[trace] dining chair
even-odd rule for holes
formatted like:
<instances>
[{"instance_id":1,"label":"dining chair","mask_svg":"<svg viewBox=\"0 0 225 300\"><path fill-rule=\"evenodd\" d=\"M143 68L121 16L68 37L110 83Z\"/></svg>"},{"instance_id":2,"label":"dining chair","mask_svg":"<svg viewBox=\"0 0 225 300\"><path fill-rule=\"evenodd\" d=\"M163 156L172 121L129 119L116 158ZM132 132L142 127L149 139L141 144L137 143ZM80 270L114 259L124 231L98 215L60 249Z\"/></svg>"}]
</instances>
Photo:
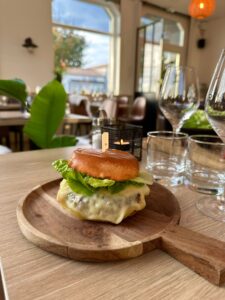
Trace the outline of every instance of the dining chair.
<instances>
[{"instance_id":1,"label":"dining chair","mask_svg":"<svg viewBox=\"0 0 225 300\"><path fill-rule=\"evenodd\" d=\"M76 98L78 98L76 102L72 101L72 99L69 95L69 103L70 113L75 114L77 114L91 117L90 107L90 103L87 97L83 96L83 98L81 95ZM88 131L90 131L90 126L87 125L87 123L81 123L77 124L64 124L64 127L69 127L68 126L70 127L70 134L81 135L84 131L84 134L87 134ZM64 133L65 129L65 128L63 130Z\"/></svg>"},{"instance_id":2,"label":"dining chair","mask_svg":"<svg viewBox=\"0 0 225 300\"><path fill-rule=\"evenodd\" d=\"M141 96L142 97L137 97L133 103L131 108L130 115L127 117L123 117L119 118L119 121L127 123L131 123L137 125L142 125L145 118L146 112L146 98Z\"/></svg>"},{"instance_id":3,"label":"dining chair","mask_svg":"<svg viewBox=\"0 0 225 300\"><path fill-rule=\"evenodd\" d=\"M117 106L116 117L117 119L122 118L127 118L129 114L129 96L125 96L119 95L120 96L116 96Z\"/></svg>"},{"instance_id":4,"label":"dining chair","mask_svg":"<svg viewBox=\"0 0 225 300\"><path fill-rule=\"evenodd\" d=\"M117 107L117 103L116 99L112 98L113 99L108 99L104 100L100 108L101 109L105 111L107 115L108 118L111 119L115 119L116 117Z\"/></svg>"}]
</instances>

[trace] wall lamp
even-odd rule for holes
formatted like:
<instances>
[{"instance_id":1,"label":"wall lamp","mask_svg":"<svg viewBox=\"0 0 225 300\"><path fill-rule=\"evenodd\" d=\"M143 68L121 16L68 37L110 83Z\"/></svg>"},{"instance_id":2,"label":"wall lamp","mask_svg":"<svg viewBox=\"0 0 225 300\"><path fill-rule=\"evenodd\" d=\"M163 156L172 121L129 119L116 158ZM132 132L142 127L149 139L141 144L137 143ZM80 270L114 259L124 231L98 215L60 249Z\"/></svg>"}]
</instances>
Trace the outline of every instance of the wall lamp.
<instances>
[{"instance_id":1,"label":"wall lamp","mask_svg":"<svg viewBox=\"0 0 225 300\"><path fill-rule=\"evenodd\" d=\"M29 38L25 38L24 43L21 45L24 47L29 51L27 52L33 53L34 49L39 47L37 46L39 45L37 45L33 42L32 38L28 37Z\"/></svg>"}]
</instances>

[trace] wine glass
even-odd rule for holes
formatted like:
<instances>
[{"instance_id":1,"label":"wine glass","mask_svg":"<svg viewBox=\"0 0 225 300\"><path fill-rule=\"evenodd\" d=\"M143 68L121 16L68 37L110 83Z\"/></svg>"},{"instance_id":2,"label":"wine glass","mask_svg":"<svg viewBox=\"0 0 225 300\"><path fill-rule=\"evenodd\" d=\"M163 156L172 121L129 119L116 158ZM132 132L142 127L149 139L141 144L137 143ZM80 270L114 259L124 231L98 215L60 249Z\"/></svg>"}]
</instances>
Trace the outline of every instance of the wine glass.
<instances>
[{"instance_id":1,"label":"wine glass","mask_svg":"<svg viewBox=\"0 0 225 300\"><path fill-rule=\"evenodd\" d=\"M220 57L211 80L209 88L206 96L205 107L205 111L207 118L215 131L222 141L225 149L225 53L225 49L223 49ZM213 196L207 196L199 200L196 204L198 209L206 215L211 217L217 220L225 222L225 167L221 166L225 166L225 150L220 154L220 160L221 172L220 177L223 181L223 187L221 192Z\"/></svg>"},{"instance_id":2,"label":"wine glass","mask_svg":"<svg viewBox=\"0 0 225 300\"><path fill-rule=\"evenodd\" d=\"M200 103L198 79L194 69L190 67L185 66L181 66L169 65L167 68L160 93L159 106L164 115L170 122L172 126L174 133L178 133L183 125L185 120L189 119L192 114L198 109Z\"/></svg>"},{"instance_id":3,"label":"wine glass","mask_svg":"<svg viewBox=\"0 0 225 300\"><path fill-rule=\"evenodd\" d=\"M223 49L220 57L216 67L206 96L205 108L205 112L208 119L213 128L221 139L222 139L225 144L225 49Z\"/></svg>"}]
</instances>

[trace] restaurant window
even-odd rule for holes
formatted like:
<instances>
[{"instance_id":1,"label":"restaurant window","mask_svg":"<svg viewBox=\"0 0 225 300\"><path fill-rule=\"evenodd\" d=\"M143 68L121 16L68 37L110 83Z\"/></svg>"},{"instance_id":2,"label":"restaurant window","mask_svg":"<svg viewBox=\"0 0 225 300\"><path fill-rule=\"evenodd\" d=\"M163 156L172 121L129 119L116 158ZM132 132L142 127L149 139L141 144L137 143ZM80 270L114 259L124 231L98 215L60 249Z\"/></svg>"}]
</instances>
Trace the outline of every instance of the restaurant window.
<instances>
[{"instance_id":1,"label":"restaurant window","mask_svg":"<svg viewBox=\"0 0 225 300\"><path fill-rule=\"evenodd\" d=\"M136 86L136 91L148 94L150 97L157 98L158 96L167 65L172 64L176 65L185 64L186 60L186 50L189 21L185 18L180 17L164 13L160 14L160 12L146 7L143 12L143 15L141 19L141 25L138 30L137 60Z\"/></svg>"},{"instance_id":2,"label":"restaurant window","mask_svg":"<svg viewBox=\"0 0 225 300\"><path fill-rule=\"evenodd\" d=\"M115 74L117 74L119 56L118 46L119 40L119 17L116 8L112 3L107 3L103 1L61 0L52 0L52 11L53 33L55 57L55 72L57 77L62 80L63 85L68 93L75 93L80 94L81 92L92 93L105 93L114 92L117 83Z\"/></svg>"}]
</instances>

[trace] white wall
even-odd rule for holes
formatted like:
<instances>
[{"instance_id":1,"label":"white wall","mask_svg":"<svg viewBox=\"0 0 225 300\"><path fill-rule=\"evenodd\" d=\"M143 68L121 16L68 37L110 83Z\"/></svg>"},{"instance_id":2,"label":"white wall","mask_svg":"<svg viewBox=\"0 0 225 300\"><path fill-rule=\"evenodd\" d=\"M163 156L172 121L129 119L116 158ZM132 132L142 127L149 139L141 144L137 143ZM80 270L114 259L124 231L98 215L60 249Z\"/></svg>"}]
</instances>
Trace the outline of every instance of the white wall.
<instances>
[{"instance_id":1,"label":"white wall","mask_svg":"<svg viewBox=\"0 0 225 300\"><path fill-rule=\"evenodd\" d=\"M53 78L53 58L54 56L52 44L51 17L51 0L0 0L0 79L22 78L29 87L31 91L34 91L36 86L41 86L45 84ZM24 39L30 36L39 47L32 53L28 53L27 49L22 46Z\"/></svg>"},{"instance_id":2,"label":"white wall","mask_svg":"<svg viewBox=\"0 0 225 300\"><path fill-rule=\"evenodd\" d=\"M209 84L212 74L220 55L222 48L225 48L225 18L221 18L219 19L215 19L207 21L204 26L205 30L206 46L204 49L198 49L196 45L196 41L200 36L198 27L198 23L196 20L192 20L190 33L188 63L191 66L195 66L199 75L200 83L204 83Z\"/></svg>"}]
</instances>

